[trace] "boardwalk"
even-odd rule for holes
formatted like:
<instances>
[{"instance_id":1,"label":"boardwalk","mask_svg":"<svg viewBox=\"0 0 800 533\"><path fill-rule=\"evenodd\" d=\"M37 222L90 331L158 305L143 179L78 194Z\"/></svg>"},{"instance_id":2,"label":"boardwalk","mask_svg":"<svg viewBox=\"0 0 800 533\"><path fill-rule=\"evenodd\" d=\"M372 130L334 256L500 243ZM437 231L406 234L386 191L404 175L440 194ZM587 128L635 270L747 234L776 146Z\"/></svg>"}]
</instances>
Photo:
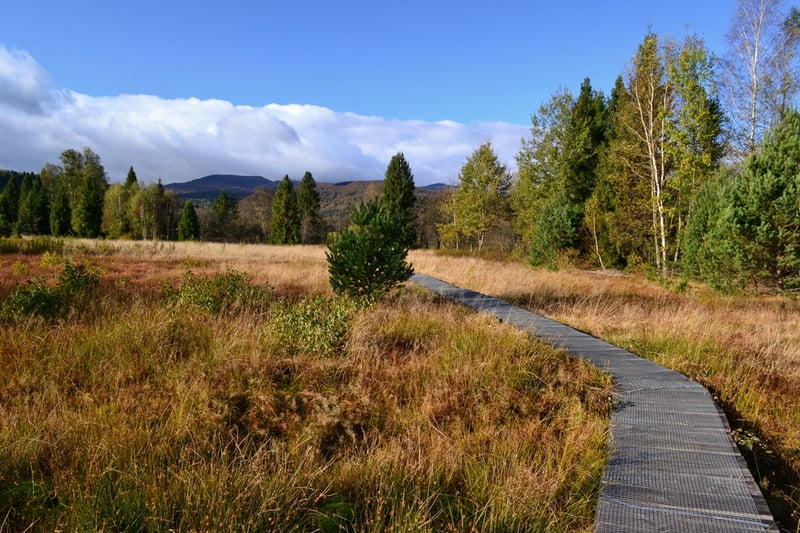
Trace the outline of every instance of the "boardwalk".
<instances>
[{"instance_id":1,"label":"boardwalk","mask_svg":"<svg viewBox=\"0 0 800 533\"><path fill-rule=\"evenodd\" d=\"M729 532L734 533L778 531L764 499L731 438L727 421L705 388L682 375L577 330L496 299L471 291L457 288L429 276L415 275L411 281L436 293L511 324L571 354L588 360L612 376L616 399L611 418L610 458L605 473L595 521L595 533L642 532Z\"/></svg>"}]
</instances>

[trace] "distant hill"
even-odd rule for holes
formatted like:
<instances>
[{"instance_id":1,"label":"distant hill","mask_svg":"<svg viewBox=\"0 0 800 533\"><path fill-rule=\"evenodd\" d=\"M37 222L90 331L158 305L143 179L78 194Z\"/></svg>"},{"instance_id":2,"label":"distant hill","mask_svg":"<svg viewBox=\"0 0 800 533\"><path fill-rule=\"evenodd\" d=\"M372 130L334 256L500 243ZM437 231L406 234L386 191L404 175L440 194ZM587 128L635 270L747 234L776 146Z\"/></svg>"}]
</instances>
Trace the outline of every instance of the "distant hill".
<instances>
[{"instance_id":1,"label":"distant hill","mask_svg":"<svg viewBox=\"0 0 800 533\"><path fill-rule=\"evenodd\" d=\"M256 188L261 187L274 191L279 186L279 181L270 180L261 176L248 176L215 174L181 183L164 184L164 188L175 192L185 199L190 199L202 202L213 202L222 190L234 198L241 199L252 193ZM326 210L326 206L335 206L332 211L339 211L338 207L350 205L364 199L368 199L377 196L382 186L382 180L370 180L368 181L345 181L334 183L317 182L317 189L320 195L323 212ZM449 187L443 184L434 184L417 188L418 192L425 193L431 193L440 191ZM295 187L299 186L299 182L295 181ZM323 213L329 215L333 213Z\"/></svg>"},{"instance_id":2,"label":"distant hill","mask_svg":"<svg viewBox=\"0 0 800 533\"><path fill-rule=\"evenodd\" d=\"M222 191L235 198L240 199L250 195L258 186L273 190L277 188L278 182L270 180L261 176L248 176L215 174L181 183L172 183L164 185L165 190L170 190L175 192L185 199L205 201L213 201Z\"/></svg>"}]
</instances>

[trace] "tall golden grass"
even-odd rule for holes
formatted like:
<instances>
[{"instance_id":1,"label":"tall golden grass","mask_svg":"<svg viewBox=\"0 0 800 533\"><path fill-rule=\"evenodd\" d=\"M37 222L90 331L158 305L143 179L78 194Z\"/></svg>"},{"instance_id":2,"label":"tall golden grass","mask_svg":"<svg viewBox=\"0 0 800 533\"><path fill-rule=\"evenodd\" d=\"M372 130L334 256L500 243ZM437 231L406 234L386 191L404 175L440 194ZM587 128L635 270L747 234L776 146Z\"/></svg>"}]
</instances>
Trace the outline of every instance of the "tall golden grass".
<instances>
[{"instance_id":1,"label":"tall golden grass","mask_svg":"<svg viewBox=\"0 0 800 533\"><path fill-rule=\"evenodd\" d=\"M329 293L323 248L69 241L62 252L70 262L87 262L104 277L87 304L56 320L30 319L0 324L0 493L0 531L477 531L589 531L606 457L609 379L586 364L567 357L517 331L408 286L372 308L359 308ZM229 295L243 282L228 272L246 272L253 286L267 287L260 305L231 305L216 314L202 311L204 283L187 290L191 281L221 275ZM2 256L0 273L19 284L29 275L52 276L61 266L53 257Z\"/></svg>"},{"instance_id":2,"label":"tall golden grass","mask_svg":"<svg viewBox=\"0 0 800 533\"><path fill-rule=\"evenodd\" d=\"M571 325L681 372L707 386L714 394L736 429L735 437L750 459L752 467L776 514L794 530L800 517L800 306L796 297L742 295L728 296L715 293L702 286L661 283L622 273L572 270L551 271L532 269L512 261L488 261L472 257L454 257L416 250L410 254L416 270L464 287L490 294Z\"/></svg>"}]
</instances>

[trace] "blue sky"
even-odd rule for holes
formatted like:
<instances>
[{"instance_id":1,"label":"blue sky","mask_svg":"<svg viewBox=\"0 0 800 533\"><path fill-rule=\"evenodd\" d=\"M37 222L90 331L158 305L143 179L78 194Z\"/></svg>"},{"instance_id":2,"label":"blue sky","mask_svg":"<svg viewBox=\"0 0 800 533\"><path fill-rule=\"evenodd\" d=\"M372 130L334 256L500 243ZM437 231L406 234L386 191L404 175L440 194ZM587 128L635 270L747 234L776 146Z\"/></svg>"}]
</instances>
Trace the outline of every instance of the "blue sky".
<instances>
[{"instance_id":1,"label":"blue sky","mask_svg":"<svg viewBox=\"0 0 800 533\"><path fill-rule=\"evenodd\" d=\"M0 44L0 124L48 130L6 133L0 148L0 168L38 171L45 162L56 162L62 149L91 146L102 158L112 180L120 180L131 163L142 180L181 181L214 172L257 173L273 179L311 169L319 181L380 178L391 155L402 149L420 182L453 181L466 157L482 142L491 139L502 160L512 167L520 138L526 134L531 114L561 86L576 91L585 76L607 94L650 26L659 35L699 34L711 50L721 53L736 1L584 1L560 2L495 0L491 2L414 0L398 3L367 1L218 2L153 1L121 2L29 0L4 4ZM20 101L28 102L29 120L20 115Z\"/></svg>"}]
</instances>

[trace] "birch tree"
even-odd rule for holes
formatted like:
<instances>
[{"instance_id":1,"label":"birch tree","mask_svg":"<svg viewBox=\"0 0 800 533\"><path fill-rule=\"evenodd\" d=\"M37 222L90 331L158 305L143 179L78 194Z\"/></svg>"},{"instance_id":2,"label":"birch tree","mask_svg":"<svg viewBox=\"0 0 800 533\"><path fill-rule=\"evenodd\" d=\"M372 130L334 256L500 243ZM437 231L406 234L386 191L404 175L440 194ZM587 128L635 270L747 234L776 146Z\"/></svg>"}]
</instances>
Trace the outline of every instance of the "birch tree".
<instances>
[{"instance_id":1,"label":"birch tree","mask_svg":"<svg viewBox=\"0 0 800 533\"><path fill-rule=\"evenodd\" d=\"M782 0L739 0L736 13L727 36L728 49L721 61L720 81L724 102L731 121L731 143L734 156L740 160L752 153L767 132L781 120L794 101L799 88L796 56L800 34L800 12L794 7L787 13L784 9Z\"/></svg>"}]
</instances>

